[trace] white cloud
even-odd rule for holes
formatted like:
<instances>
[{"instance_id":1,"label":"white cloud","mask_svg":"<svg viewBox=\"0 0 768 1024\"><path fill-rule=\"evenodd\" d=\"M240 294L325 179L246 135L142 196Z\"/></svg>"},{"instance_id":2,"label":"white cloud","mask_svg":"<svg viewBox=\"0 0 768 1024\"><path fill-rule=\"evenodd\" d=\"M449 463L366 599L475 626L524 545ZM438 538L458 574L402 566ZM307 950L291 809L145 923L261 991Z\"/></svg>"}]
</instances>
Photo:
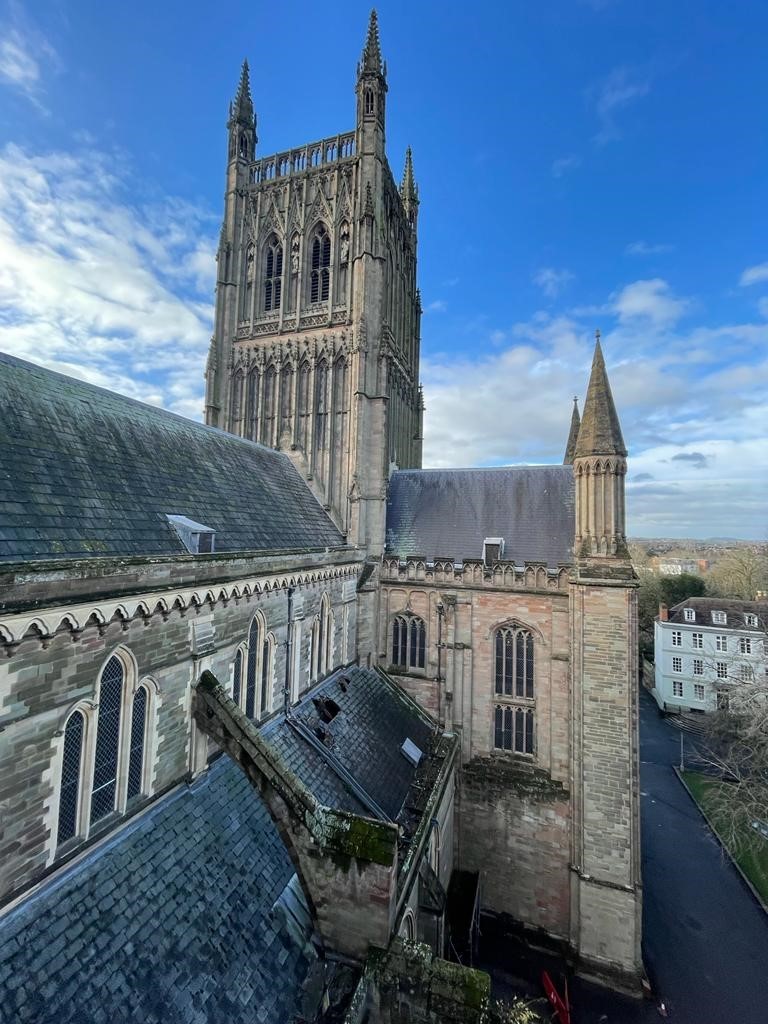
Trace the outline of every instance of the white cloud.
<instances>
[{"instance_id":1,"label":"white cloud","mask_svg":"<svg viewBox=\"0 0 768 1024\"><path fill-rule=\"evenodd\" d=\"M214 257L211 215L176 199L142 206L129 201L108 157L91 151L32 156L15 146L9 146L0 152L0 349L140 399L199 416L202 406L202 373L211 329Z\"/></svg>"},{"instance_id":2,"label":"white cloud","mask_svg":"<svg viewBox=\"0 0 768 1024\"><path fill-rule=\"evenodd\" d=\"M629 255L645 256L661 254L673 251L674 246L662 243L653 244L640 240L628 244L625 249L625 253Z\"/></svg>"},{"instance_id":3,"label":"white cloud","mask_svg":"<svg viewBox=\"0 0 768 1024\"><path fill-rule=\"evenodd\" d=\"M562 177L568 172L577 168L581 165L581 158L576 155L570 155L553 160L552 166L552 173L553 177L558 178Z\"/></svg>"},{"instance_id":4,"label":"white cloud","mask_svg":"<svg viewBox=\"0 0 768 1024\"><path fill-rule=\"evenodd\" d=\"M40 32L34 28L19 8L13 7L10 18L0 24L0 84L21 92L39 108L44 110L40 101L42 90L41 60L44 60L45 67L55 72L59 70L60 64L59 58L55 50Z\"/></svg>"},{"instance_id":5,"label":"white cloud","mask_svg":"<svg viewBox=\"0 0 768 1024\"><path fill-rule=\"evenodd\" d=\"M768 262L750 267L744 270L739 281L740 286L747 286L759 283L768 282Z\"/></svg>"},{"instance_id":6,"label":"white cloud","mask_svg":"<svg viewBox=\"0 0 768 1024\"><path fill-rule=\"evenodd\" d=\"M447 311L447 303L441 299L431 301L423 310L424 314L431 313L441 313Z\"/></svg>"},{"instance_id":7,"label":"white cloud","mask_svg":"<svg viewBox=\"0 0 768 1024\"><path fill-rule=\"evenodd\" d=\"M686 311L689 305L688 300L674 297L668 283L661 278L646 280L639 280L624 287L614 298L613 308L620 321L625 322L639 318L648 320L657 326L670 325L676 323Z\"/></svg>"},{"instance_id":8,"label":"white cloud","mask_svg":"<svg viewBox=\"0 0 768 1024\"><path fill-rule=\"evenodd\" d=\"M574 277L573 273L566 269L558 270L551 267L545 267L539 269L533 276L534 283L538 285L547 296L554 299Z\"/></svg>"},{"instance_id":9,"label":"white cloud","mask_svg":"<svg viewBox=\"0 0 768 1024\"><path fill-rule=\"evenodd\" d=\"M621 138L617 122L620 112L633 102L648 94L650 90L650 80L636 69L624 66L620 66L613 69L605 79L593 86L590 91L600 126L594 141L602 144Z\"/></svg>"}]
</instances>

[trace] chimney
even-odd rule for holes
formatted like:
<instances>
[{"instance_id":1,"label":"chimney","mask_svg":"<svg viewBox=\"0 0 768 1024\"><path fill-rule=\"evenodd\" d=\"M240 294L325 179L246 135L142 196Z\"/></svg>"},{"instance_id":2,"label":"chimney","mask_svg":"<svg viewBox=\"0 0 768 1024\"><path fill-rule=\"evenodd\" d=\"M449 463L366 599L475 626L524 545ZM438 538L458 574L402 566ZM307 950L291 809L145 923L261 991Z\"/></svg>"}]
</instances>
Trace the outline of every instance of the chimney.
<instances>
[{"instance_id":1,"label":"chimney","mask_svg":"<svg viewBox=\"0 0 768 1024\"><path fill-rule=\"evenodd\" d=\"M668 621L668 606L662 602L659 606L659 620L664 622Z\"/></svg>"}]
</instances>

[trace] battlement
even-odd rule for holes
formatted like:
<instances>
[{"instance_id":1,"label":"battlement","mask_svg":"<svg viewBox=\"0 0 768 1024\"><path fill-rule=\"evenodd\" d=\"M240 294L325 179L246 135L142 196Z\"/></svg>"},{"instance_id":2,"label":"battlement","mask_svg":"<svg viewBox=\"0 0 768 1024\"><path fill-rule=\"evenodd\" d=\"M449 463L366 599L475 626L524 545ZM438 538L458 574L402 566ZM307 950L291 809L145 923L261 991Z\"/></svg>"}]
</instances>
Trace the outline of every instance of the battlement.
<instances>
[{"instance_id":1,"label":"battlement","mask_svg":"<svg viewBox=\"0 0 768 1024\"><path fill-rule=\"evenodd\" d=\"M393 556L384 556L381 569L382 582L423 581L428 584L457 587L521 590L567 591L570 575L570 566L563 564L553 568L538 562L526 562L521 566L503 561L488 565L481 559L474 560L458 560L439 558L431 560L414 555L404 558Z\"/></svg>"},{"instance_id":2,"label":"battlement","mask_svg":"<svg viewBox=\"0 0 768 1024\"><path fill-rule=\"evenodd\" d=\"M353 159L356 154L355 132L348 132L256 160L249 165L249 184L256 185L281 178L290 177L325 166L333 165Z\"/></svg>"}]
</instances>

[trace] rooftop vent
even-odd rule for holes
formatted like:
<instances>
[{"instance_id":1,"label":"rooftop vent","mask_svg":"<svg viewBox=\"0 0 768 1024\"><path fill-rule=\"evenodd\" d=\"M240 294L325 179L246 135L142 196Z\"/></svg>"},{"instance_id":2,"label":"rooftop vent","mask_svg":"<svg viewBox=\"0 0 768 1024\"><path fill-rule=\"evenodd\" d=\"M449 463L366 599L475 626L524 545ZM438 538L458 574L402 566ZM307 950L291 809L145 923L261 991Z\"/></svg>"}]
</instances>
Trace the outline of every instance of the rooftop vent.
<instances>
[{"instance_id":1,"label":"rooftop vent","mask_svg":"<svg viewBox=\"0 0 768 1024\"><path fill-rule=\"evenodd\" d=\"M210 553L214 551L215 533L214 529L198 523L183 515L167 514L166 519L175 530L187 550L191 553Z\"/></svg>"},{"instance_id":2,"label":"rooftop vent","mask_svg":"<svg viewBox=\"0 0 768 1024\"><path fill-rule=\"evenodd\" d=\"M483 550L483 560L486 566L490 566L496 563L502 559L504 554L504 538L500 537L488 537L484 539Z\"/></svg>"},{"instance_id":3,"label":"rooftop vent","mask_svg":"<svg viewBox=\"0 0 768 1024\"><path fill-rule=\"evenodd\" d=\"M423 754L419 747L410 739L406 738L401 747L401 751L403 754L414 766L418 766L423 756Z\"/></svg>"}]
</instances>

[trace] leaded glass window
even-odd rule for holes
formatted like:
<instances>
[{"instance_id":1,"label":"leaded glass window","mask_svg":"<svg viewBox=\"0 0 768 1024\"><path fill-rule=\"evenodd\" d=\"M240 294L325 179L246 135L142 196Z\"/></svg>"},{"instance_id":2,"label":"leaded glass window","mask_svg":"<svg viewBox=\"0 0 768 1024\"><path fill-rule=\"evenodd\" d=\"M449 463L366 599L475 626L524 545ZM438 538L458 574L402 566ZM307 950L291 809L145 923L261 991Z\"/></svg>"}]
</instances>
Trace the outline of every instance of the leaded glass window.
<instances>
[{"instance_id":1,"label":"leaded glass window","mask_svg":"<svg viewBox=\"0 0 768 1024\"><path fill-rule=\"evenodd\" d=\"M102 673L99 692L99 702L93 775L93 783L90 820L92 825L113 811L116 806L118 765L120 741L122 695L125 672L119 657L111 656Z\"/></svg>"},{"instance_id":2,"label":"leaded glass window","mask_svg":"<svg viewBox=\"0 0 768 1024\"><path fill-rule=\"evenodd\" d=\"M515 626L508 626L497 629L493 637L494 661L494 690L498 703L494 705L493 743L494 749L529 755L534 755L535 727L534 688L534 639L531 631Z\"/></svg>"},{"instance_id":3,"label":"leaded glass window","mask_svg":"<svg viewBox=\"0 0 768 1024\"><path fill-rule=\"evenodd\" d=\"M235 657L233 672L233 700L239 707L241 696L242 663L243 659L241 650L237 650Z\"/></svg>"},{"instance_id":4,"label":"leaded glass window","mask_svg":"<svg viewBox=\"0 0 768 1024\"><path fill-rule=\"evenodd\" d=\"M80 799L83 741L85 730L84 715L77 710L69 718L64 733L57 841L60 845L77 834Z\"/></svg>"},{"instance_id":5,"label":"leaded glass window","mask_svg":"<svg viewBox=\"0 0 768 1024\"><path fill-rule=\"evenodd\" d=\"M392 663L398 667L424 668L426 656L426 624L419 616L399 615L393 621L392 654Z\"/></svg>"},{"instance_id":6,"label":"leaded glass window","mask_svg":"<svg viewBox=\"0 0 768 1024\"><path fill-rule=\"evenodd\" d=\"M262 648L262 663L261 684L260 707L260 712L263 716L267 711L269 702L270 673L269 671L270 665L270 645L269 641L265 639Z\"/></svg>"},{"instance_id":7,"label":"leaded glass window","mask_svg":"<svg viewBox=\"0 0 768 1024\"><path fill-rule=\"evenodd\" d=\"M137 796L141 793L143 786L145 742L147 711L147 690L143 685L135 692L131 720L131 729L129 757L127 793L127 799Z\"/></svg>"},{"instance_id":8,"label":"leaded glass window","mask_svg":"<svg viewBox=\"0 0 768 1024\"><path fill-rule=\"evenodd\" d=\"M245 712L249 719L255 717L257 682L260 631L258 622L255 618L251 624L249 632L247 664Z\"/></svg>"},{"instance_id":9,"label":"leaded glass window","mask_svg":"<svg viewBox=\"0 0 768 1024\"><path fill-rule=\"evenodd\" d=\"M277 239L273 236L267 245L265 253L264 307L264 311L279 310L281 301L283 258L283 250Z\"/></svg>"},{"instance_id":10,"label":"leaded glass window","mask_svg":"<svg viewBox=\"0 0 768 1024\"><path fill-rule=\"evenodd\" d=\"M315 232L311 247L310 300L311 304L328 300L329 294L330 266L330 254L331 244L329 235L324 225L319 225Z\"/></svg>"}]
</instances>

